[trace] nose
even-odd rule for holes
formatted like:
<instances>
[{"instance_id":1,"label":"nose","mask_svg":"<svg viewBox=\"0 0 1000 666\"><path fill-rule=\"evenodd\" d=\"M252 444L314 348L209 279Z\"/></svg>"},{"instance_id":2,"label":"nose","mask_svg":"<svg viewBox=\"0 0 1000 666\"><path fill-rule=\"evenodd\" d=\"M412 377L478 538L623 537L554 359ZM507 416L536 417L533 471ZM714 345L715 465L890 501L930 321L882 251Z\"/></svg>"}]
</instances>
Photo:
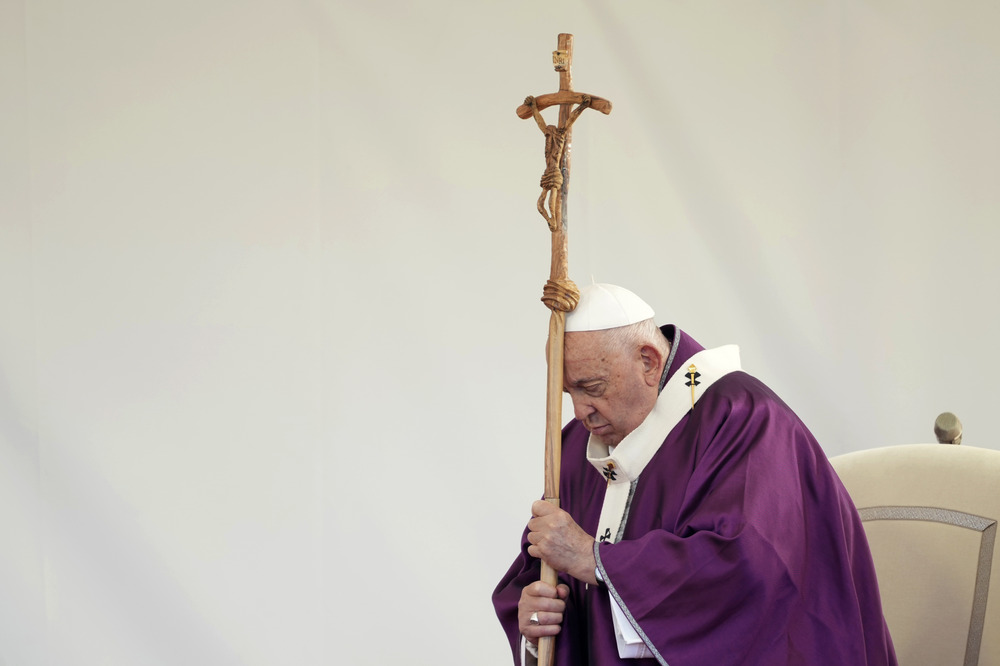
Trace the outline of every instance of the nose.
<instances>
[{"instance_id":1,"label":"nose","mask_svg":"<svg viewBox=\"0 0 1000 666\"><path fill-rule=\"evenodd\" d=\"M573 405L575 418L581 421L586 421L587 417L594 413L596 411L592 404L591 404L582 397L572 396Z\"/></svg>"}]
</instances>

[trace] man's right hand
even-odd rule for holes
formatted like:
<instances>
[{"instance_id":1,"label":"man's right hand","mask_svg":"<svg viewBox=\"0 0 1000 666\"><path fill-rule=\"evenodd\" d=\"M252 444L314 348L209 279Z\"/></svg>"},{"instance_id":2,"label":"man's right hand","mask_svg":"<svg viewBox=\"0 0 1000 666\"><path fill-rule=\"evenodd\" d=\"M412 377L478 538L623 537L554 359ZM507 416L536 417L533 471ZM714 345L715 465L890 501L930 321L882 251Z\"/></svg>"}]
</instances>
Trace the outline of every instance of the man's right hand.
<instances>
[{"instance_id":1,"label":"man's right hand","mask_svg":"<svg viewBox=\"0 0 1000 666\"><path fill-rule=\"evenodd\" d=\"M555 588L551 585L537 580L523 589L518 605L518 617L520 633L533 645L537 645L538 638L545 636L553 636L559 633L565 607L565 600L569 594L569 587L564 584L558 584ZM538 624L531 623L531 617L533 613L537 613Z\"/></svg>"}]
</instances>

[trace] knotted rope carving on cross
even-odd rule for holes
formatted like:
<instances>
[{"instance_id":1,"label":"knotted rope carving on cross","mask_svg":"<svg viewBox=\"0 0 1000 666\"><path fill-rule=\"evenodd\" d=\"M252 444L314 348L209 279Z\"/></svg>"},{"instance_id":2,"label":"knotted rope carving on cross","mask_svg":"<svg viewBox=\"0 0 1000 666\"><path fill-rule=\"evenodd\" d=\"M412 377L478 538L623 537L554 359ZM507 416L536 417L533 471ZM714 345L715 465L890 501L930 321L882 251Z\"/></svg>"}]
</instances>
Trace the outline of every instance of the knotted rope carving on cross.
<instances>
[{"instance_id":1,"label":"knotted rope carving on cross","mask_svg":"<svg viewBox=\"0 0 1000 666\"><path fill-rule=\"evenodd\" d=\"M559 34L557 49L553 54L554 69L559 73L559 92L533 97L529 95L515 113L522 119L533 118L545 137L545 153L546 167L540 182L542 191L537 203L538 211L548 224L552 239L552 255L549 279L543 289L542 301L551 311L549 324L545 454L545 500L559 507L559 473L561 458L561 425L565 322L566 314L574 310L579 300L579 290L568 276L567 199L569 181L572 126L587 108L594 109L606 115L610 113L612 106L610 101L594 95L578 93L572 90L572 34ZM538 645L538 666L551 666L554 661L554 638L549 636L540 638ZM556 586L559 574L543 561L541 565L541 581ZM559 105L558 125L546 124L541 113L545 108Z\"/></svg>"}]
</instances>

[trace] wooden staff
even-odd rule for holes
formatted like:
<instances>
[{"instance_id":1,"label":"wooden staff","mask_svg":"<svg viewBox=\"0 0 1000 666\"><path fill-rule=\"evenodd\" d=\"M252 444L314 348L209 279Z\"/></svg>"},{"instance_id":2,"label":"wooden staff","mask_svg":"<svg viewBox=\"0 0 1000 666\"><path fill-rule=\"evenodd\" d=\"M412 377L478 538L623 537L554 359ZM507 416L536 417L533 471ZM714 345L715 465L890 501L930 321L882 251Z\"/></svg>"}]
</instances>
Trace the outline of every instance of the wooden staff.
<instances>
[{"instance_id":1,"label":"wooden staff","mask_svg":"<svg viewBox=\"0 0 1000 666\"><path fill-rule=\"evenodd\" d=\"M542 302L551 310L547 351L547 389L544 487L546 501L559 507L559 479L561 456L561 439L565 316L575 308L579 299L579 290L568 277L567 205L570 167L571 127L585 108L593 108L605 114L610 113L612 104L604 98L573 92L571 71L573 35L564 33L558 35L557 49L553 54L554 69L559 73L559 89L557 93L528 98L516 111L521 119L534 118L545 137L546 169L541 179L542 192L537 203L538 211L548 223L552 238L550 277L543 290ZM540 666L552 666L554 659L554 637L541 637L538 646ZM539 111L554 105L560 106L558 125L546 125ZM554 586L558 583L558 573L543 560L541 567L541 580Z\"/></svg>"}]
</instances>

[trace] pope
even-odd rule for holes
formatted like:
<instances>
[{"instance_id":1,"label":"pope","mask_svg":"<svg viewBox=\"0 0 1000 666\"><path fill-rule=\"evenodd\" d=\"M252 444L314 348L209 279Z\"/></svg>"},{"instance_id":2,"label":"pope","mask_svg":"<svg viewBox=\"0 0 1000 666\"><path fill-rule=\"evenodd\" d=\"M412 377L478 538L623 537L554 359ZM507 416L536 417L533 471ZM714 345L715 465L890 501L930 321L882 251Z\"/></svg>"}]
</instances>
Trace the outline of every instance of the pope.
<instances>
[{"instance_id":1,"label":"pope","mask_svg":"<svg viewBox=\"0 0 1000 666\"><path fill-rule=\"evenodd\" d=\"M537 500L521 539L521 551L493 593L493 604L508 638L515 665L532 666L539 637L554 636L557 666L628 664L684 666L725 665L891 666L897 663L883 614L873 562L858 513L815 438L789 407L763 383L742 371L736 346L705 349L674 325L656 326L651 307L630 291L614 285L595 284L582 289L579 305L565 318L564 389L572 399L575 417L563 428L559 507ZM542 560L560 573L556 587L538 580Z\"/></svg>"}]
</instances>

